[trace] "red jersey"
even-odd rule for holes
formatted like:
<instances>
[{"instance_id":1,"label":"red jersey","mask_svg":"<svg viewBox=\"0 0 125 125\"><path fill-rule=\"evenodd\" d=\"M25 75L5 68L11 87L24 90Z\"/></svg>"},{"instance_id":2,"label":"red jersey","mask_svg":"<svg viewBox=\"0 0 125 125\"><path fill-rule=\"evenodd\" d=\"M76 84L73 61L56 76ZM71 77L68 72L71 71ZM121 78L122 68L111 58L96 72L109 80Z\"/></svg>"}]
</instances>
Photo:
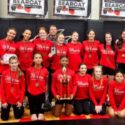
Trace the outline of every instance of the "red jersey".
<instances>
[{"instance_id":1,"label":"red jersey","mask_svg":"<svg viewBox=\"0 0 125 125\"><path fill-rule=\"evenodd\" d=\"M43 60L43 64L46 68L49 67L50 63L50 58L48 56L50 52L51 48L53 45L52 41L48 40L49 39L44 40L40 40L39 38L34 40L35 48L35 52L38 52L42 54Z\"/></svg>"},{"instance_id":2,"label":"red jersey","mask_svg":"<svg viewBox=\"0 0 125 125\"><path fill-rule=\"evenodd\" d=\"M99 48L100 42L96 40L93 42L89 42L88 40L84 40L86 41L83 41L83 63L86 64L88 69L92 69L94 66L98 65L99 61L98 55L99 57L98 51L99 53Z\"/></svg>"},{"instance_id":3,"label":"red jersey","mask_svg":"<svg viewBox=\"0 0 125 125\"><path fill-rule=\"evenodd\" d=\"M63 70L59 69L53 74L52 79L52 88L51 86L52 92L55 98L58 94L60 96L58 97L64 98L72 96L70 95L75 95L76 91L76 83L74 81L74 75L75 75L74 71L73 71L69 69L68 68L66 72L67 78L67 82L68 80L67 84L64 84L63 82L64 78L62 72L62 71Z\"/></svg>"},{"instance_id":4,"label":"red jersey","mask_svg":"<svg viewBox=\"0 0 125 125\"><path fill-rule=\"evenodd\" d=\"M55 46L56 48L56 53L52 58L52 64L51 69L55 70L54 71L60 68L61 67L60 62L60 57L63 56L67 56L67 50L68 52L67 47L64 43L62 46L56 44Z\"/></svg>"},{"instance_id":5,"label":"red jersey","mask_svg":"<svg viewBox=\"0 0 125 125\"><path fill-rule=\"evenodd\" d=\"M75 97L75 100L89 99L89 81L91 77L89 74L84 75L86 76L81 76L80 74L76 74L75 77L75 81L77 85L77 89Z\"/></svg>"},{"instance_id":6,"label":"red jersey","mask_svg":"<svg viewBox=\"0 0 125 125\"><path fill-rule=\"evenodd\" d=\"M125 64L125 43L123 43L122 48L119 49L116 45L116 57L117 55L116 61L117 63L121 63Z\"/></svg>"},{"instance_id":7,"label":"red jersey","mask_svg":"<svg viewBox=\"0 0 125 125\"><path fill-rule=\"evenodd\" d=\"M47 81L48 77L48 72L46 68L42 67L43 68L38 68L30 67L27 71L26 75L27 85L27 89L30 94L36 96L34 95L38 95L44 93L45 93L46 89L46 85L48 80Z\"/></svg>"},{"instance_id":8,"label":"red jersey","mask_svg":"<svg viewBox=\"0 0 125 125\"><path fill-rule=\"evenodd\" d=\"M6 41L6 39L2 39L1 41L0 39L0 57L3 61L3 58L4 54L16 54L16 46L14 42L15 41ZM1 73L8 68L10 67L6 64L0 64L0 73Z\"/></svg>"},{"instance_id":9,"label":"red jersey","mask_svg":"<svg viewBox=\"0 0 125 125\"><path fill-rule=\"evenodd\" d=\"M29 42L30 41L26 42L21 41L17 43L17 53L19 60L20 64L20 68L24 71L26 71L26 68L27 70L30 66L31 67L33 61L34 47L35 47L33 43Z\"/></svg>"},{"instance_id":10,"label":"red jersey","mask_svg":"<svg viewBox=\"0 0 125 125\"><path fill-rule=\"evenodd\" d=\"M99 48L101 55L100 63L101 65L109 68L114 69L116 68L115 63L115 53L112 49L110 45L106 45L106 49L105 49L103 44L101 44Z\"/></svg>"},{"instance_id":11,"label":"red jersey","mask_svg":"<svg viewBox=\"0 0 125 125\"><path fill-rule=\"evenodd\" d=\"M79 66L82 62L82 44L79 42L75 43L69 43L67 44L68 52L69 64L69 68L75 71L75 72L78 71Z\"/></svg>"},{"instance_id":12,"label":"red jersey","mask_svg":"<svg viewBox=\"0 0 125 125\"><path fill-rule=\"evenodd\" d=\"M109 93L110 103L112 107L115 111L117 111L125 109L125 81L124 81L121 83L117 83L116 81L112 81L110 84L109 89Z\"/></svg>"},{"instance_id":13,"label":"red jersey","mask_svg":"<svg viewBox=\"0 0 125 125\"><path fill-rule=\"evenodd\" d=\"M90 81L89 82L90 84L89 89L90 97L95 106L99 105L103 105L106 99L106 97L108 86L108 81L106 77L104 77L100 80L96 80L96 79L92 77Z\"/></svg>"},{"instance_id":14,"label":"red jersey","mask_svg":"<svg viewBox=\"0 0 125 125\"><path fill-rule=\"evenodd\" d=\"M9 69L8 69L2 73L2 77L1 88L1 93L2 103L16 104L18 102L22 103L24 98L25 90L25 81L23 73L21 76L19 76L18 71L12 71Z\"/></svg>"}]
</instances>

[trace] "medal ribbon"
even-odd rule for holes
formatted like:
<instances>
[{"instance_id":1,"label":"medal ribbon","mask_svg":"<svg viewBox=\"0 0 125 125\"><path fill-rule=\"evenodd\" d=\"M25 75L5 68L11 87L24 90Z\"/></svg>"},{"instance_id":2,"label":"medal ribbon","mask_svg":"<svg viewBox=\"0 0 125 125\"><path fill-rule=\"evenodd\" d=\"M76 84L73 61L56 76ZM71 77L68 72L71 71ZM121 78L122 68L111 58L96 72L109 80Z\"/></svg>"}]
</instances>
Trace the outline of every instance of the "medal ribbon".
<instances>
[{"instance_id":1,"label":"medal ribbon","mask_svg":"<svg viewBox=\"0 0 125 125\"><path fill-rule=\"evenodd\" d=\"M103 79L101 78L99 87L101 87L103 82ZM92 78L93 84L93 88L94 86L94 78Z\"/></svg>"},{"instance_id":2,"label":"medal ribbon","mask_svg":"<svg viewBox=\"0 0 125 125\"><path fill-rule=\"evenodd\" d=\"M5 46L6 46L5 52L9 52L10 46L10 42L9 44L6 40ZM8 46L8 47L7 48L7 46Z\"/></svg>"},{"instance_id":3,"label":"medal ribbon","mask_svg":"<svg viewBox=\"0 0 125 125\"><path fill-rule=\"evenodd\" d=\"M14 78L12 75L12 71L10 69L10 74L11 82L10 80L11 84L11 89L15 88L13 87L14 85L17 74L17 72L14 73Z\"/></svg>"},{"instance_id":4,"label":"medal ribbon","mask_svg":"<svg viewBox=\"0 0 125 125\"><path fill-rule=\"evenodd\" d=\"M106 50L107 58L110 59L110 51L107 47L106 45Z\"/></svg>"},{"instance_id":5,"label":"medal ribbon","mask_svg":"<svg viewBox=\"0 0 125 125\"><path fill-rule=\"evenodd\" d=\"M89 43L88 46L89 50L89 54L92 54L92 50L94 47L94 43L93 41L91 46L91 43L87 42Z\"/></svg>"},{"instance_id":6,"label":"medal ribbon","mask_svg":"<svg viewBox=\"0 0 125 125\"><path fill-rule=\"evenodd\" d=\"M41 67L38 73L38 76L35 70L34 68L34 71L36 83L37 85L39 81L39 77L41 72Z\"/></svg>"}]
</instances>

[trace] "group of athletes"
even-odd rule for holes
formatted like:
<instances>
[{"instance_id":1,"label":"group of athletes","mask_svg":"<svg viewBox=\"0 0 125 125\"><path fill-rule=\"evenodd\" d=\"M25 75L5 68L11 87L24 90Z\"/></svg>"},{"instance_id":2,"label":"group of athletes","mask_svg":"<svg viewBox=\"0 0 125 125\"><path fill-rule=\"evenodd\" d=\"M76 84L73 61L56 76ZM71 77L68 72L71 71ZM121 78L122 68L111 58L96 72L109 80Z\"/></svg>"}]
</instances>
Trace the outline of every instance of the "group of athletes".
<instances>
[{"instance_id":1,"label":"group of athletes","mask_svg":"<svg viewBox=\"0 0 125 125\"><path fill-rule=\"evenodd\" d=\"M120 38L114 41L112 37L112 34L108 32L104 34L104 40L101 42L95 39L95 34L96 35L94 30L89 30L87 34L87 39L82 42L79 41L79 33L76 31L72 32L71 39L68 43L65 43L65 35L62 33L58 33L58 29L55 25L51 25L48 34L45 27L40 27L37 35L34 39L30 40L32 33L31 29L25 29L22 35L22 40L18 42L13 42L17 32L15 28L9 28L5 38L0 40L0 66L1 82L0 84L1 88L0 92L1 98L1 120L8 120L9 116L10 108L13 108L15 118L17 119L22 117L24 112L23 100L27 95L31 116L31 120L44 120L45 104L46 92L48 91L50 95L49 98L50 103L53 99L55 101L55 105L51 109L54 116L59 117L62 113L62 109L66 116L70 116L72 112L77 115L86 114L100 114L102 115L108 113L112 117L116 117L125 118L125 83L124 79L125 69L125 30L122 31Z\"/></svg>"}]
</instances>

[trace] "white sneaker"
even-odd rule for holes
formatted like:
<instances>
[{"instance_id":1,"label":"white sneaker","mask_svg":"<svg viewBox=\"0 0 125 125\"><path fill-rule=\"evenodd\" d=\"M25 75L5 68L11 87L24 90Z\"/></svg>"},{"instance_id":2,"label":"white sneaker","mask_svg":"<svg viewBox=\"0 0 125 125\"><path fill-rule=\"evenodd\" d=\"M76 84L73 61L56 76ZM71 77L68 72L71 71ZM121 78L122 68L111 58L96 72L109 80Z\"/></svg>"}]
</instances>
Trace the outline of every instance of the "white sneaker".
<instances>
[{"instance_id":1,"label":"white sneaker","mask_svg":"<svg viewBox=\"0 0 125 125\"><path fill-rule=\"evenodd\" d=\"M38 114L38 120L44 120L45 119L44 114Z\"/></svg>"},{"instance_id":2,"label":"white sneaker","mask_svg":"<svg viewBox=\"0 0 125 125\"><path fill-rule=\"evenodd\" d=\"M38 120L37 117L37 115L36 114L32 114L31 116L31 120L34 121Z\"/></svg>"}]
</instances>

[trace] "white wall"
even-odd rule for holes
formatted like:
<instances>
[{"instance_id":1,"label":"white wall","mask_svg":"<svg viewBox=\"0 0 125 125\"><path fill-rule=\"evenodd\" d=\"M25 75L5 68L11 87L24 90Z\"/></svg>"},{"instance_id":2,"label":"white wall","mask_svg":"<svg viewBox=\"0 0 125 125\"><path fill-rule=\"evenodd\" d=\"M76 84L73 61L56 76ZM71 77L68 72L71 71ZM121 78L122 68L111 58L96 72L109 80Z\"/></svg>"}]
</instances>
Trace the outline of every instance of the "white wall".
<instances>
[{"instance_id":1,"label":"white wall","mask_svg":"<svg viewBox=\"0 0 125 125\"><path fill-rule=\"evenodd\" d=\"M17 17L8 15L8 9L7 5L8 7L7 1L9 0L0 0L0 18L27 18L25 17ZM98 20L99 18L99 12L100 0L90 0L92 1L91 6L91 14L89 18L91 19ZM53 0L48 0L49 5L48 3L49 9L48 7L49 11L49 12L47 16L45 17L50 19L54 19L58 18L55 16L53 16ZM62 17L57 17L59 18L57 19L62 19ZM70 18L72 17L67 17ZM66 16L65 18L67 18ZM64 17L63 18L64 20Z\"/></svg>"}]
</instances>

